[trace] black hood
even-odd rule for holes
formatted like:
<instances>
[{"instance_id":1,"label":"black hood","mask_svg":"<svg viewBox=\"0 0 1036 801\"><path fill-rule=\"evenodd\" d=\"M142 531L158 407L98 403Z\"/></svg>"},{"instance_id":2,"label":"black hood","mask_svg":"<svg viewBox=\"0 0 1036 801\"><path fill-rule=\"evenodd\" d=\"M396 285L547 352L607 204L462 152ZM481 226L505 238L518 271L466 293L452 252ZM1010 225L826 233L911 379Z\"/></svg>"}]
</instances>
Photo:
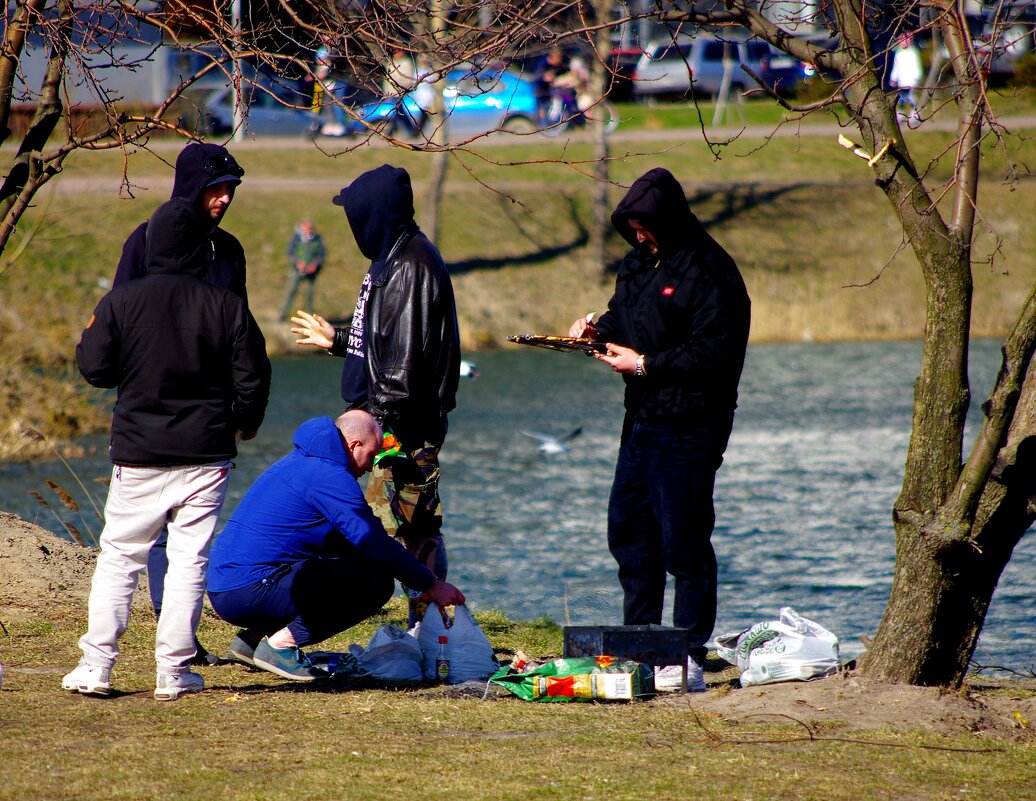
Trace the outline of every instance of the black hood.
<instances>
[{"instance_id":1,"label":"black hood","mask_svg":"<svg viewBox=\"0 0 1036 801\"><path fill-rule=\"evenodd\" d=\"M400 236L410 228L416 229L414 218L413 193L410 178L405 169L383 165L358 176L351 184L345 187L332 199L333 203L343 207L356 242L362 254L373 262L385 259Z\"/></svg>"},{"instance_id":2,"label":"black hood","mask_svg":"<svg viewBox=\"0 0 1036 801\"><path fill-rule=\"evenodd\" d=\"M209 229L207 222L198 212L194 204L183 198L174 198L160 206L148 220L145 237L146 274L185 274L203 277L207 270L211 248L208 237Z\"/></svg>"},{"instance_id":3,"label":"black hood","mask_svg":"<svg viewBox=\"0 0 1036 801\"><path fill-rule=\"evenodd\" d=\"M629 219L634 219L655 236L662 254L672 252L678 245L697 238L697 234L703 230L699 221L690 210L681 185L669 171L663 168L654 168L636 180L616 208L611 217L612 224L625 240L636 248L640 248L635 232L629 224Z\"/></svg>"},{"instance_id":4,"label":"black hood","mask_svg":"<svg viewBox=\"0 0 1036 801\"><path fill-rule=\"evenodd\" d=\"M191 143L182 150L176 161L172 198L184 198L193 204L197 203L204 189L211 185L224 182L240 183L244 172L224 146L206 143Z\"/></svg>"}]
</instances>

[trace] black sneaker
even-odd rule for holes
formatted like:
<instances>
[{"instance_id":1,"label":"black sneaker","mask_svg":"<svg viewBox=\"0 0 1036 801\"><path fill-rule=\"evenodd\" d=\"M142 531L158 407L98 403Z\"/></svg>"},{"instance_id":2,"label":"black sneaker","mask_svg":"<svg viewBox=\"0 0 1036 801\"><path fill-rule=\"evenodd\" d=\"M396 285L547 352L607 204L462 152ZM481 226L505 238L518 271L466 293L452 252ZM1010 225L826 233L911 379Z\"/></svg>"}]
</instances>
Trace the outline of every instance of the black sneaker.
<instances>
[{"instance_id":1,"label":"black sneaker","mask_svg":"<svg viewBox=\"0 0 1036 801\"><path fill-rule=\"evenodd\" d=\"M281 649L272 647L269 643L267 638L263 638L255 649L253 656L253 665L288 679L296 681L311 681L329 676L326 672L315 667L306 655L298 648L294 646Z\"/></svg>"},{"instance_id":2,"label":"black sneaker","mask_svg":"<svg viewBox=\"0 0 1036 801\"><path fill-rule=\"evenodd\" d=\"M219 657L205 649L196 638L195 641L196 649L196 653L190 662L191 666L212 666L219 665L222 661Z\"/></svg>"}]
</instances>

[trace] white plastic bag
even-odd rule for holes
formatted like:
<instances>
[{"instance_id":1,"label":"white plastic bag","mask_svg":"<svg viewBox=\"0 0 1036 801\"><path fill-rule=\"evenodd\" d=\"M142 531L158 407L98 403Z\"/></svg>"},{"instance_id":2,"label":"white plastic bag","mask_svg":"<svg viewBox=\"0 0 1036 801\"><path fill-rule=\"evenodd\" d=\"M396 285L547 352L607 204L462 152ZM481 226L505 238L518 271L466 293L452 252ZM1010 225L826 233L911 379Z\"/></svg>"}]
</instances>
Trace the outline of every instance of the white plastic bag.
<instances>
[{"instance_id":1,"label":"white plastic bag","mask_svg":"<svg viewBox=\"0 0 1036 801\"><path fill-rule=\"evenodd\" d=\"M491 645L467 605L456 606L453 620L447 625L438 606L430 602L422 620L412 630L422 649L425 679L432 680L436 679L436 658L438 651L440 634L448 637L447 648L450 665L448 682L453 684L471 680L485 680L499 668Z\"/></svg>"},{"instance_id":2,"label":"white plastic bag","mask_svg":"<svg viewBox=\"0 0 1036 801\"><path fill-rule=\"evenodd\" d=\"M742 687L794 680L805 680L830 675L836 671L839 664L839 642L835 635L815 622L803 617L789 607L780 609L779 620L759 623L746 630L722 635L716 638L717 652L722 659L735 665L742 671L741 680Z\"/></svg>"},{"instance_id":3,"label":"white plastic bag","mask_svg":"<svg viewBox=\"0 0 1036 801\"><path fill-rule=\"evenodd\" d=\"M449 630L448 650L450 662L449 683L457 683L474 680L485 680L499 669L493 648L467 605L456 607L452 626Z\"/></svg>"},{"instance_id":4,"label":"white plastic bag","mask_svg":"<svg viewBox=\"0 0 1036 801\"><path fill-rule=\"evenodd\" d=\"M385 680L396 681L421 681L423 677L423 662L421 645L413 636L399 628L390 624L383 624L377 630L367 646L358 657L359 668L362 674Z\"/></svg>"}]
</instances>

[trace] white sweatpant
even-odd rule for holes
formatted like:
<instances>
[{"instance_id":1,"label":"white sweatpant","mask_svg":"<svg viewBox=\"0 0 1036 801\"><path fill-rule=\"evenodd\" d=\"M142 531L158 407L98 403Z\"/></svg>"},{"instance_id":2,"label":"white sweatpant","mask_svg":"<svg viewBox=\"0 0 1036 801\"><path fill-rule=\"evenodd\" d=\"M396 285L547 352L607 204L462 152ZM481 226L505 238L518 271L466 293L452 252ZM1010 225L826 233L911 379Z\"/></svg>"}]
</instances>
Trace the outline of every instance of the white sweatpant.
<instances>
[{"instance_id":1,"label":"white sweatpant","mask_svg":"<svg viewBox=\"0 0 1036 801\"><path fill-rule=\"evenodd\" d=\"M156 468L115 466L105 508L105 523L90 593L88 630L78 643L88 664L111 668L119 655L117 641L127 627L132 597L141 571L145 568L149 550L164 526L168 528L168 569L156 638L155 654L158 673L183 673L196 653L194 637L201 613L210 545L227 489L231 462L213 464Z\"/></svg>"}]
</instances>

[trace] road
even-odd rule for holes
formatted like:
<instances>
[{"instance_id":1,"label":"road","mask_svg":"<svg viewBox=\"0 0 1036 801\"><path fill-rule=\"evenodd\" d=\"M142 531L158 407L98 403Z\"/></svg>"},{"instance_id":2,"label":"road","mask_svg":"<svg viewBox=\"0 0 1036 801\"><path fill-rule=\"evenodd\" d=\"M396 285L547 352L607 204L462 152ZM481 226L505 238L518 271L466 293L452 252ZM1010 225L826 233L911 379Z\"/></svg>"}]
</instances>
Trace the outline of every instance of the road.
<instances>
[{"instance_id":1,"label":"road","mask_svg":"<svg viewBox=\"0 0 1036 801\"><path fill-rule=\"evenodd\" d=\"M695 128L688 131L688 141L702 142L707 134L709 142L722 143L738 138L745 140L764 140L772 137L829 138L836 139L840 133L859 140L858 131L851 126L843 127L833 123L804 122L786 124L775 128L771 125L731 126ZM388 148L393 146L379 138L368 141L319 138L315 142L303 137L263 137L228 143L228 147L239 152L318 148L330 155L339 154L350 148L365 147ZM342 177L330 176L323 178L311 176L298 177L250 174L247 179L250 187L274 190L339 189ZM53 181L48 189L61 194L75 194L89 192L118 193L120 188L117 182L107 177L102 178L67 175ZM613 147L627 143L673 143L681 138L680 130L624 130L620 128L610 139ZM1036 115L1004 117L999 122L1011 135L1036 129ZM133 177L135 187L167 191L171 188L172 176L137 175ZM161 139L150 142L147 149L160 153L176 153L183 145L179 139ZM921 130L952 132L956 126L953 119L927 121ZM497 133L478 141L496 144L516 141L514 134ZM589 132L579 130L567 138L574 142L589 142ZM566 140L565 135L547 141L534 134L529 137L540 142L560 143Z\"/></svg>"}]
</instances>

